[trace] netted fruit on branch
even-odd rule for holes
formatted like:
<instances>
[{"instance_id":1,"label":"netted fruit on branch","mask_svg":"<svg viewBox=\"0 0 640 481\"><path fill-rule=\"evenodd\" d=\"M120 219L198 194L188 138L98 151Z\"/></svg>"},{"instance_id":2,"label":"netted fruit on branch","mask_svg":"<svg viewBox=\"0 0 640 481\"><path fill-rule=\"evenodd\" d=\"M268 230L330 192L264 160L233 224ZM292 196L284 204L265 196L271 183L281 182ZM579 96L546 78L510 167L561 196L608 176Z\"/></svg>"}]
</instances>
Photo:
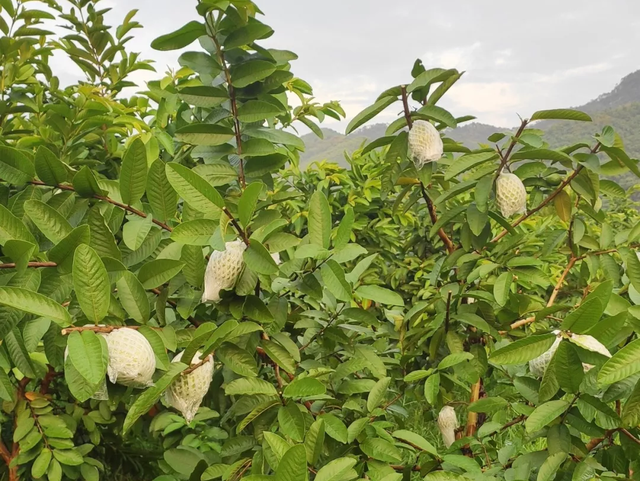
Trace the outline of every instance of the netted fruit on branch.
<instances>
[{"instance_id":1,"label":"netted fruit on branch","mask_svg":"<svg viewBox=\"0 0 640 481\"><path fill-rule=\"evenodd\" d=\"M496 202L501 212L504 217L509 217L516 213L526 213L527 195L526 188L518 176L512 173L501 173L496 180Z\"/></svg>"},{"instance_id":2,"label":"netted fruit on branch","mask_svg":"<svg viewBox=\"0 0 640 481\"><path fill-rule=\"evenodd\" d=\"M418 120L414 122L408 135L408 140L410 155L412 156L417 169L421 169L428 162L436 161L442 157L443 153L443 142L438 131L430 122L422 120Z\"/></svg>"},{"instance_id":3,"label":"netted fruit on branch","mask_svg":"<svg viewBox=\"0 0 640 481\"><path fill-rule=\"evenodd\" d=\"M200 406L204 397L207 393L212 380L214 367L213 357L209 355L203 364L187 374L178 376L173 382L165 394L165 398L167 403L182 413L183 416L188 423L192 421ZM193 356L191 363L192 366L201 362L200 351ZM184 350L173 358L172 362L179 362L184 354Z\"/></svg>"},{"instance_id":4,"label":"netted fruit on branch","mask_svg":"<svg viewBox=\"0 0 640 481\"><path fill-rule=\"evenodd\" d=\"M554 342L550 348L545 352L541 355L534 359L529 362L529 368L532 375L536 377L542 377L544 374L550 362L558 348L562 339L559 329L552 332L557 336Z\"/></svg>"},{"instance_id":5,"label":"netted fruit on branch","mask_svg":"<svg viewBox=\"0 0 640 481\"><path fill-rule=\"evenodd\" d=\"M437 422L444 443L447 448L451 446L455 441L455 431L459 426L456 414L454 408L451 406L444 406L439 413Z\"/></svg>"},{"instance_id":6,"label":"netted fruit on branch","mask_svg":"<svg viewBox=\"0 0 640 481\"><path fill-rule=\"evenodd\" d=\"M220 291L232 288L235 284L243 268L243 254L246 247L245 243L241 239L225 243L225 251L214 251L210 256L205 273L204 282L204 291L202 297L202 302L216 302L220 301Z\"/></svg>"},{"instance_id":7,"label":"netted fruit on branch","mask_svg":"<svg viewBox=\"0 0 640 481\"><path fill-rule=\"evenodd\" d=\"M107 372L109 379L113 383L117 383L127 386L142 388L152 385L152 379L156 366L155 355L149 341L135 329L121 328L104 335L107 343L109 355L109 362Z\"/></svg>"}]
</instances>

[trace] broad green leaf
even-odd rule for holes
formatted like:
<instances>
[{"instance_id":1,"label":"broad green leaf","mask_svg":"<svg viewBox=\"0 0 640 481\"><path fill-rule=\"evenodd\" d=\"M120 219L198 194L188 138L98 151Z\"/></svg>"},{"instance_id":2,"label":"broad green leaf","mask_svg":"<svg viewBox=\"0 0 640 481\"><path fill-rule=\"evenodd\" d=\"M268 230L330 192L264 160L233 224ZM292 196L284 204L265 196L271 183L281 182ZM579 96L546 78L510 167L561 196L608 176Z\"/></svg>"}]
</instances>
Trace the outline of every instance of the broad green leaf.
<instances>
[{"instance_id":1,"label":"broad green leaf","mask_svg":"<svg viewBox=\"0 0 640 481\"><path fill-rule=\"evenodd\" d=\"M591 117L587 114L578 110L568 109L554 109L550 110L544 110L536 111L532 116L530 120L532 121L539 120L562 120L585 121L592 121Z\"/></svg>"},{"instance_id":2,"label":"broad green leaf","mask_svg":"<svg viewBox=\"0 0 640 481\"><path fill-rule=\"evenodd\" d=\"M438 365L438 370L443 370L454 366L463 362L468 361L474 358L473 354L466 352L458 352L447 355L444 359L442 359Z\"/></svg>"},{"instance_id":3,"label":"broad green leaf","mask_svg":"<svg viewBox=\"0 0 640 481\"><path fill-rule=\"evenodd\" d=\"M632 392L624 404L622 411L621 417L623 425L630 428L640 424L640 381L635 386Z\"/></svg>"},{"instance_id":4,"label":"broad green leaf","mask_svg":"<svg viewBox=\"0 0 640 481\"><path fill-rule=\"evenodd\" d=\"M510 272L504 272L499 276L495 282L493 289L494 297L496 301L500 306L504 307L508 301L510 293L510 290L513 279L513 274Z\"/></svg>"},{"instance_id":5,"label":"broad green leaf","mask_svg":"<svg viewBox=\"0 0 640 481\"><path fill-rule=\"evenodd\" d=\"M258 370L255 359L245 350L229 342L225 342L216 349L216 357L232 371L241 376L254 377L258 375Z\"/></svg>"},{"instance_id":6,"label":"broad green leaf","mask_svg":"<svg viewBox=\"0 0 640 481\"><path fill-rule=\"evenodd\" d=\"M338 300L347 301L351 301L351 287L345 278L344 270L342 268L334 259L328 259L321 267L320 271L323 282L327 288Z\"/></svg>"},{"instance_id":7,"label":"broad green leaf","mask_svg":"<svg viewBox=\"0 0 640 481\"><path fill-rule=\"evenodd\" d=\"M71 325L71 317L66 309L48 297L38 293L23 288L15 287L0 286L0 304L39 316L48 318L63 326Z\"/></svg>"},{"instance_id":8,"label":"broad green leaf","mask_svg":"<svg viewBox=\"0 0 640 481\"><path fill-rule=\"evenodd\" d=\"M398 100L397 97L385 97L378 100L372 105L368 107L359 113L351 120L346 129L345 135L349 134L365 123L372 119L392 104Z\"/></svg>"},{"instance_id":9,"label":"broad green leaf","mask_svg":"<svg viewBox=\"0 0 640 481\"><path fill-rule=\"evenodd\" d=\"M330 243L330 238L332 225L331 210L327 199L323 192L318 189L311 197L309 205L308 226L310 242L328 250Z\"/></svg>"},{"instance_id":10,"label":"broad green leaf","mask_svg":"<svg viewBox=\"0 0 640 481\"><path fill-rule=\"evenodd\" d=\"M203 178L196 173L184 166L174 163L168 163L166 166L166 174L169 181L180 197L192 207L197 210L204 213L217 213L220 209L224 207L224 201L220 193Z\"/></svg>"},{"instance_id":11,"label":"broad green leaf","mask_svg":"<svg viewBox=\"0 0 640 481\"><path fill-rule=\"evenodd\" d=\"M207 34L205 27L202 23L194 21L190 21L179 29L171 33L160 36L151 42L151 47L156 50L164 51L181 49L187 46L200 37Z\"/></svg>"},{"instance_id":12,"label":"broad green leaf","mask_svg":"<svg viewBox=\"0 0 640 481\"><path fill-rule=\"evenodd\" d=\"M615 353L602 367L598 373L598 384L602 386L617 382L631 376L640 371L640 339L636 339Z\"/></svg>"},{"instance_id":13,"label":"broad green leaf","mask_svg":"<svg viewBox=\"0 0 640 481\"><path fill-rule=\"evenodd\" d=\"M179 98L185 102L196 107L209 108L215 107L227 100L229 96L227 91L224 89L219 87L203 86L192 86L181 88L178 94Z\"/></svg>"},{"instance_id":14,"label":"broad green leaf","mask_svg":"<svg viewBox=\"0 0 640 481\"><path fill-rule=\"evenodd\" d=\"M166 371L169 367L169 361L164 342L158 331L147 326L140 326L138 331L145 337L151 346L154 352L156 360L156 366L158 369Z\"/></svg>"},{"instance_id":15,"label":"broad green leaf","mask_svg":"<svg viewBox=\"0 0 640 481\"><path fill-rule=\"evenodd\" d=\"M155 259L144 264L138 273L138 279L145 289L150 289L155 288L164 284L173 278L181 271L184 266L184 263L178 260L170 259Z\"/></svg>"},{"instance_id":16,"label":"broad green leaf","mask_svg":"<svg viewBox=\"0 0 640 481\"><path fill-rule=\"evenodd\" d=\"M530 336L511 343L506 346L495 351L491 354L489 359L492 363L504 365L513 364L523 364L537 357L548 350L554 342L556 338L555 334L551 334L536 335Z\"/></svg>"},{"instance_id":17,"label":"broad green leaf","mask_svg":"<svg viewBox=\"0 0 640 481\"><path fill-rule=\"evenodd\" d=\"M143 219L132 219L125 223L122 232L123 241L127 247L133 251L138 250L143 244L148 235L151 231L153 225L150 217Z\"/></svg>"},{"instance_id":18,"label":"broad green leaf","mask_svg":"<svg viewBox=\"0 0 640 481\"><path fill-rule=\"evenodd\" d=\"M182 223L175 227L171 234L171 239L182 244L196 246L206 246L210 245L212 235L220 223L217 221L206 219L198 219Z\"/></svg>"},{"instance_id":19,"label":"broad green leaf","mask_svg":"<svg viewBox=\"0 0 640 481\"><path fill-rule=\"evenodd\" d=\"M550 455L544 462L540 468L538 474L536 481L549 481L553 480L558 470L562 464L566 459L568 457L568 453L564 452L557 452Z\"/></svg>"},{"instance_id":20,"label":"broad green leaf","mask_svg":"<svg viewBox=\"0 0 640 481\"><path fill-rule=\"evenodd\" d=\"M242 88L269 77L276 69L276 65L268 61L259 59L254 59L232 66L230 70L232 83L233 87Z\"/></svg>"},{"instance_id":21,"label":"broad green leaf","mask_svg":"<svg viewBox=\"0 0 640 481\"><path fill-rule=\"evenodd\" d=\"M24 153L17 149L4 145L0 145L0 179L15 185L22 185L33 179L36 173L33 163Z\"/></svg>"},{"instance_id":22,"label":"broad green leaf","mask_svg":"<svg viewBox=\"0 0 640 481\"><path fill-rule=\"evenodd\" d=\"M75 250L81 244L90 244L90 227L87 225L81 225L72 230L66 237L49 250L48 255L50 260L57 263L59 270L66 273L71 272Z\"/></svg>"},{"instance_id":23,"label":"broad green leaf","mask_svg":"<svg viewBox=\"0 0 640 481\"><path fill-rule=\"evenodd\" d=\"M20 240L13 240L13 239L6 242L2 250L3 254L7 256L13 260L16 266L16 272L20 274L24 272L28 267L28 264L34 251L38 248L36 245L32 243Z\"/></svg>"},{"instance_id":24,"label":"broad green leaf","mask_svg":"<svg viewBox=\"0 0 640 481\"><path fill-rule=\"evenodd\" d=\"M402 455L398 448L389 442L380 438L367 438L364 443L360 445L360 449L368 456L379 461L390 463L399 463L402 459Z\"/></svg>"},{"instance_id":25,"label":"broad green leaf","mask_svg":"<svg viewBox=\"0 0 640 481\"><path fill-rule=\"evenodd\" d=\"M430 405L435 405L440 391L440 373L436 372L428 377L424 385L424 392L425 398Z\"/></svg>"},{"instance_id":26,"label":"broad green leaf","mask_svg":"<svg viewBox=\"0 0 640 481\"><path fill-rule=\"evenodd\" d=\"M289 157L280 153L276 153L272 154L248 158L245 163L245 174L247 178L255 178L276 172L281 168L289 161Z\"/></svg>"},{"instance_id":27,"label":"broad green leaf","mask_svg":"<svg viewBox=\"0 0 640 481\"><path fill-rule=\"evenodd\" d=\"M500 397L485 397L487 398L482 398L468 406L468 410L472 412L485 413L491 413L507 408L508 402L504 399Z\"/></svg>"},{"instance_id":28,"label":"broad green leaf","mask_svg":"<svg viewBox=\"0 0 640 481\"><path fill-rule=\"evenodd\" d=\"M253 138L264 139L276 143L293 147L304 152L305 148L303 141L297 136L291 133L281 130L260 127L256 128L248 128L243 131L243 134Z\"/></svg>"},{"instance_id":29,"label":"broad green leaf","mask_svg":"<svg viewBox=\"0 0 640 481\"><path fill-rule=\"evenodd\" d=\"M358 477L357 473L353 468L357 462L356 459L345 457L341 457L331 461L321 468L317 473L314 481L349 481Z\"/></svg>"},{"instance_id":30,"label":"broad green leaf","mask_svg":"<svg viewBox=\"0 0 640 481\"><path fill-rule=\"evenodd\" d=\"M33 378L36 376L33 363L24 343L22 334L19 328L14 328L5 335L3 342L11 360L20 372L25 376L29 378Z\"/></svg>"},{"instance_id":31,"label":"broad green leaf","mask_svg":"<svg viewBox=\"0 0 640 481\"><path fill-rule=\"evenodd\" d=\"M562 330L569 330L579 334L584 333L596 325L604 312L605 307L598 298L590 298L592 299L587 299L574 311L567 315L562 324Z\"/></svg>"},{"instance_id":32,"label":"broad green leaf","mask_svg":"<svg viewBox=\"0 0 640 481\"><path fill-rule=\"evenodd\" d=\"M106 193L101 189L93 172L88 166L84 166L73 176L73 188L79 196L88 198L96 196L102 196Z\"/></svg>"},{"instance_id":33,"label":"broad green leaf","mask_svg":"<svg viewBox=\"0 0 640 481\"><path fill-rule=\"evenodd\" d=\"M158 159L150 166L147 178L146 195L153 211L154 217L164 222L166 222L174 217L178 200L177 194L167 179L165 163L160 159Z\"/></svg>"},{"instance_id":34,"label":"broad green leaf","mask_svg":"<svg viewBox=\"0 0 640 481\"><path fill-rule=\"evenodd\" d=\"M278 394L276 388L269 382L256 378L240 378L233 381L226 386L225 391L225 395L256 395L260 394L277 396Z\"/></svg>"},{"instance_id":35,"label":"broad green leaf","mask_svg":"<svg viewBox=\"0 0 640 481\"><path fill-rule=\"evenodd\" d=\"M324 446L325 430L324 422L321 418L314 421L309 428L306 434L304 443L307 457L307 463L313 466L316 464L322 452Z\"/></svg>"},{"instance_id":36,"label":"broad green leaf","mask_svg":"<svg viewBox=\"0 0 640 481\"><path fill-rule=\"evenodd\" d=\"M559 344L558 349L554 355L554 359L555 366L561 367L555 369L555 375L561 388L566 392L571 393L577 393L584 376L582 364L574 347L570 342L564 341Z\"/></svg>"},{"instance_id":37,"label":"broad green leaf","mask_svg":"<svg viewBox=\"0 0 640 481\"><path fill-rule=\"evenodd\" d=\"M263 188L262 182L253 182L246 187L238 203L238 214L240 222L244 227L248 226L253 216L258 200L258 198Z\"/></svg>"},{"instance_id":38,"label":"broad green leaf","mask_svg":"<svg viewBox=\"0 0 640 481\"><path fill-rule=\"evenodd\" d=\"M562 400L553 400L545 403L537 407L525 421L525 427L527 432L530 433L536 432L546 426L563 413L569 406L569 402Z\"/></svg>"},{"instance_id":39,"label":"broad green leaf","mask_svg":"<svg viewBox=\"0 0 640 481\"><path fill-rule=\"evenodd\" d=\"M31 468L31 475L37 479L43 477L46 473L52 458L52 451L48 448L44 447L38 456L35 460Z\"/></svg>"},{"instance_id":40,"label":"broad green leaf","mask_svg":"<svg viewBox=\"0 0 640 481\"><path fill-rule=\"evenodd\" d=\"M640 293L640 261L634 251L625 256L626 264L626 273L631 283L636 290Z\"/></svg>"},{"instance_id":41,"label":"broad green leaf","mask_svg":"<svg viewBox=\"0 0 640 481\"><path fill-rule=\"evenodd\" d=\"M90 321L97 323L101 321L107 314L110 302L111 289L109 277L106 269L101 259L94 249L85 244L82 244L76 248L74 253L73 272L73 280L75 292L82 310Z\"/></svg>"},{"instance_id":42,"label":"broad green leaf","mask_svg":"<svg viewBox=\"0 0 640 481\"><path fill-rule=\"evenodd\" d=\"M34 237L22 221L12 214L4 205L0 204L0 245L4 245L9 240L20 240L32 243L33 244L37 244L36 240Z\"/></svg>"},{"instance_id":43,"label":"broad green leaf","mask_svg":"<svg viewBox=\"0 0 640 481\"><path fill-rule=\"evenodd\" d=\"M308 475L306 459L306 451L303 445L297 445L290 448L284 455L280 461L276 470L275 481L308 481Z\"/></svg>"},{"instance_id":44,"label":"broad green leaf","mask_svg":"<svg viewBox=\"0 0 640 481\"><path fill-rule=\"evenodd\" d=\"M372 411L380 405L384 399L387 393L388 388L391 381L391 377L386 377L377 381L375 385L369 394L367 400L367 411L370 412Z\"/></svg>"},{"instance_id":45,"label":"broad green leaf","mask_svg":"<svg viewBox=\"0 0 640 481\"><path fill-rule=\"evenodd\" d=\"M290 398L300 398L318 396L325 394L326 388L324 384L315 378L306 377L308 378L295 379L284 389L283 396Z\"/></svg>"},{"instance_id":46,"label":"broad green leaf","mask_svg":"<svg viewBox=\"0 0 640 481\"><path fill-rule=\"evenodd\" d=\"M188 367L187 365L179 362L172 362L166 372L155 382L153 386L145 390L135 401L128 410L123 425L123 435L126 434L133 425L141 416L149 411L158 401L163 393L178 375Z\"/></svg>"},{"instance_id":47,"label":"broad green leaf","mask_svg":"<svg viewBox=\"0 0 640 481\"><path fill-rule=\"evenodd\" d=\"M390 290L379 286L371 285L363 285L356 290L356 294L362 298L371 300L377 303L399 306L404 306L404 301L400 295Z\"/></svg>"},{"instance_id":48,"label":"broad green leaf","mask_svg":"<svg viewBox=\"0 0 640 481\"><path fill-rule=\"evenodd\" d=\"M571 162L572 158L564 152L546 149L539 149L527 150L523 149L511 155L511 160L522 160L526 159L535 160L548 160L560 162L566 161Z\"/></svg>"},{"instance_id":49,"label":"broad green leaf","mask_svg":"<svg viewBox=\"0 0 640 481\"><path fill-rule=\"evenodd\" d=\"M122 200L125 204L130 205L138 202L144 193L147 182L147 157L145 145L141 139L137 137L129 146L123 155L120 174L120 192Z\"/></svg>"},{"instance_id":50,"label":"broad green leaf","mask_svg":"<svg viewBox=\"0 0 640 481\"><path fill-rule=\"evenodd\" d=\"M267 25L254 19L251 19L246 25L236 29L227 36L224 42L225 49L231 49L248 45L257 40L269 37L273 34L273 29Z\"/></svg>"},{"instance_id":51,"label":"broad green leaf","mask_svg":"<svg viewBox=\"0 0 640 481\"><path fill-rule=\"evenodd\" d=\"M354 210L349 206L346 210L344 215L340 222L335 238L333 243L334 249L338 250L346 246L349 241L351 236L354 219Z\"/></svg>"},{"instance_id":52,"label":"broad green leaf","mask_svg":"<svg viewBox=\"0 0 640 481\"><path fill-rule=\"evenodd\" d=\"M438 456L437 450L434 446L421 436L408 430L397 430L392 433L393 437L399 439L408 444L409 444L417 449L424 451L434 456Z\"/></svg>"},{"instance_id":53,"label":"broad green leaf","mask_svg":"<svg viewBox=\"0 0 640 481\"><path fill-rule=\"evenodd\" d=\"M25 212L43 234L54 244L59 242L71 232L72 228L68 221L63 216L50 206L38 200L30 200L24 203L24 208Z\"/></svg>"},{"instance_id":54,"label":"broad green leaf","mask_svg":"<svg viewBox=\"0 0 640 481\"><path fill-rule=\"evenodd\" d=\"M326 434L335 440L343 444L347 444L348 432L347 428L341 419L336 416L332 414L324 414L319 417L324 421L325 425L325 430ZM366 418L367 420L370 418Z\"/></svg>"},{"instance_id":55,"label":"broad green leaf","mask_svg":"<svg viewBox=\"0 0 640 481\"><path fill-rule=\"evenodd\" d=\"M180 128L175 132L176 139L182 142L194 145L203 146L216 146L224 144L236 136L232 129L219 125L193 123ZM171 182L174 188L178 190L175 185Z\"/></svg>"},{"instance_id":56,"label":"broad green leaf","mask_svg":"<svg viewBox=\"0 0 640 481\"><path fill-rule=\"evenodd\" d=\"M109 361L109 355L105 339L92 331L87 331L77 332L70 333L68 340L69 358L78 372L91 384L97 384L105 378Z\"/></svg>"},{"instance_id":57,"label":"broad green leaf","mask_svg":"<svg viewBox=\"0 0 640 481\"><path fill-rule=\"evenodd\" d=\"M274 260L264 246L256 240L251 240L250 244L243 254L244 261L249 269L259 274L267 275L276 274L278 271L278 267Z\"/></svg>"},{"instance_id":58,"label":"broad green leaf","mask_svg":"<svg viewBox=\"0 0 640 481\"><path fill-rule=\"evenodd\" d=\"M144 287L137 277L129 271L125 271L120 279L116 283L118 297L124 309L130 317L141 324L145 324L150 319L150 307L148 298Z\"/></svg>"},{"instance_id":59,"label":"broad green leaf","mask_svg":"<svg viewBox=\"0 0 640 481\"><path fill-rule=\"evenodd\" d=\"M268 340L262 340L262 346L269 357L283 369L290 374L294 374L296 370L296 364L291 354L283 347L278 343Z\"/></svg>"},{"instance_id":60,"label":"broad green leaf","mask_svg":"<svg viewBox=\"0 0 640 481\"><path fill-rule=\"evenodd\" d=\"M455 118L446 110L440 107L433 105L425 105L419 109L416 113L417 116L422 117L426 117L427 119L442 123L448 127L455 128L457 125Z\"/></svg>"},{"instance_id":61,"label":"broad green leaf","mask_svg":"<svg viewBox=\"0 0 640 481\"><path fill-rule=\"evenodd\" d=\"M304 438L305 428L304 417L297 404L292 402L290 402L285 406L280 407L278 413L278 421L281 432L296 442L302 442ZM306 452L303 448L303 457L306 463Z\"/></svg>"},{"instance_id":62,"label":"broad green leaf","mask_svg":"<svg viewBox=\"0 0 640 481\"><path fill-rule=\"evenodd\" d=\"M65 166L53 152L44 146L40 146L36 152L35 159L35 170L37 175L45 184L52 185L56 185L64 183L67 179L67 171Z\"/></svg>"},{"instance_id":63,"label":"broad green leaf","mask_svg":"<svg viewBox=\"0 0 640 481\"><path fill-rule=\"evenodd\" d=\"M265 120L284 113L282 109L273 103L257 100L250 100L238 108L238 119L242 122L251 123Z\"/></svg>"},{"instance_id":64,"label":"broad green leaf","mask_svg":"<svg viewBox=\"0 0 640 481\"><path fill-rule=\"evenodd\" d=\"M487 162L496 160L498 156L495 152L486 152L466 154L455 160L447 169L445 173L445 180L451 180L470 169L475 168Z\"/></svg>"}]
</instances>

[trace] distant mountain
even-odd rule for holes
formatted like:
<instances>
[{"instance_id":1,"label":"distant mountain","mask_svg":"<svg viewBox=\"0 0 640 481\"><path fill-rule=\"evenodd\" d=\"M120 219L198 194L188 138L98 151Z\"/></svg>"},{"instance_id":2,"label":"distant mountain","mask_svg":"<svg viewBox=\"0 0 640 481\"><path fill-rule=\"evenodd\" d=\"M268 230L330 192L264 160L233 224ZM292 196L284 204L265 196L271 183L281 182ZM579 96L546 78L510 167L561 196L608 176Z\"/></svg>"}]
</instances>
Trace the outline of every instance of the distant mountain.
<instances>
[{"instance_id":1,"label":"distant mountain","mask_svg":"<svg viewBox=\"0 0 640 481\"><path fill-rule=\"evenodd\" d=\"M561 147L589 137L596 131L607 125L611 125L624 139L626 149L632 157L640 158L640 69L624 77L614 89L581 106L573 107L591 114L594 123L559 121L548 121L536 123L535 127L545 131L547 141L554 147ZM330 129L323 129L325 136L324 141L311 134L303 136L307 149L302 156L302 164L306 165L315 160L325 159L335 161L345 166L344 153L356 150L364 143L384 135L386 124L375 124L362 128L347 136ZM495 132L511 130L480 123L470 123L447 132L450 137L470 147L476 147L480 143L485 143L488 136Z\"/></svg>"}]
</instances>

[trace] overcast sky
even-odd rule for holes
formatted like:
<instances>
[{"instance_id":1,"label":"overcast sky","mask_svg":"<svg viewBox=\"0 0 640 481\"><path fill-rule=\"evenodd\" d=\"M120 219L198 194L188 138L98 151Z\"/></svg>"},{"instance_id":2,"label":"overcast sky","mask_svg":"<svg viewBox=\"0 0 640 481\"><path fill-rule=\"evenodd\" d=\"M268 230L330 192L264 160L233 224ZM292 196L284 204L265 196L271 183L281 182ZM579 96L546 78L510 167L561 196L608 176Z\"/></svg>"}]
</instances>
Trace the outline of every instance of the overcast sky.
<instances>
[{"instance_id":1,"label":"overcast sky","mask_svg":"<svg viewBox=\"0 0 640 481\"><path fill-rule=\"evenodd\" d=\"M394 85L411 82L410 70L415 58L421 58L427 67L456 68L467 72L447 96L443 105L456 116L471 114L478 117L478 121L508 127L518 123L516 113L526 117L536 109L566 107L580 105L613 88L623 76L640 68L640 0L538 0L534 2L507 0L452 0L436 2L428 0L256 0L266 16L260 19L273 27L276 33L264 43L268 46L293 50L300 56L293 64L294 73L312 84L318 101L340 100L350 118L372 102L379 92ZM195 17L195 0L104 0L103 5L114 7L109 19L114 26L130 8L139 8L137 18L146 28L134 31L136 38L131 47L142 52L142 57L155 59L159 73L176 64L178 53L153 51L148 45L155 37L173 30ZM56 59L65 65L69 76L75 67L62 59ZM391 110L380 120L391 121L397 112ZM331 126L341 130L347 123Z\"/></svg>"}]
</instances>

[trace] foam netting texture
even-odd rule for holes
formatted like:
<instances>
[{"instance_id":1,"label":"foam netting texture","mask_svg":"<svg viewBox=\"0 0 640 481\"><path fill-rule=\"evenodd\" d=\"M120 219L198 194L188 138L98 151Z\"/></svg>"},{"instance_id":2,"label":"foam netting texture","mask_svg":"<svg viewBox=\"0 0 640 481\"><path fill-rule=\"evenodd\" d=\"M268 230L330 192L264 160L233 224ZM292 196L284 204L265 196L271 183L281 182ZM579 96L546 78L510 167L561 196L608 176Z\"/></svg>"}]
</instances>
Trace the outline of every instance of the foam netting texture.
<instances>
[{"instance_id":1,"label":"foam netting texture","mask_svg":"<svg viewBox=\"0 0 640 481\"><path fill-rule=\"evenodd\" d=\"M442 157L443 153L443 143L438 131L430 122L422 120L416 120L408 134L408 141L410 153L417 168L420 169L428 162L436 161Z\"/></svg>"},{"instance_id":2,"label":"foam netting texture","mask_svg":"<svg viewBox=\"0 0 640 481\"><path fill-rule=\"evenodd\" d=\"M526 213L527 195L526 188L520 179L514 173L501 173L496 181L496 202L502 214L505 218L511 216L516 213Z\"/></svg>"},{"instance_id":3,"label":"foam netting texture","mask_svg":"<svg viewBox=\"0 0 640 481\"><path fill-rule=\"evenodd\" d=\"M246 247L245 243L241 239L225 243L225 251L214 251L210 256L205 273L204 284L204 291L202 297L202 302L218 302L220 299L220 291L232 288L235 284L243 268L243 254Z\"/></svg>"},{"instance_id":4,"label":"foam netting texture","mask_svg":"<svg viewBox=\"0 0 640 481\"><path fill-rule=\"evenodd\" d=\"M212 380L214 368L213 358L210 354L207 361L193 371L185 375L179 375L173 382L165 393L165 398L168 404L181 412L186 421L190 423L196 414L201 404L204 397L207 393ZM193 356L191 365L195 365L201 361L200 352ZM184 351L175 356L172 362L179 362L184 352Z\"/></svg>"},{"instance_id":5,"label":"foam netting texture","mask_svg":"<svg viewBox=\"0 0 640 481\"><path fill-rule=\"evenodd\" d=\"M455 441L455 431L459 426L456 414L454 408L451 406L444 406L439 413L437 421L439 429L446 447L451 446Z\"/></svg>"},{"instance_id":6,"label":"foam netting texture","mask_svg":"<svg viewBox=\"0 0 640 481\"><path fill-rule=\"evenodd\" d=\"M104 335L107 342L109 354L109 363L107 372L110 382L138 388L148 387L153 384L152 378L156 367L155 355L151 346L147 339L135 329L121 328Z\"/></svg>"}]
</instances>

